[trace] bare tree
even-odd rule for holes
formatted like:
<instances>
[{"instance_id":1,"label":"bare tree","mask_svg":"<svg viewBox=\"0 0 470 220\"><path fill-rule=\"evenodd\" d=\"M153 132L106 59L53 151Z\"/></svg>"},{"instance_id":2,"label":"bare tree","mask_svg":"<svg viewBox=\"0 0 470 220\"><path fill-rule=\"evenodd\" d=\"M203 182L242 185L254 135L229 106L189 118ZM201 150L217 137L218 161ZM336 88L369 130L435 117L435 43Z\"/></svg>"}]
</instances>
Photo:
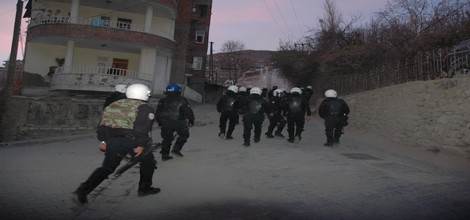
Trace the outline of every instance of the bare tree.
<instances>
[{"instance_id":1,"label":"bare tree","mask_svg":"<svg viewBox=\"0 0 470 220\"><path fill-rule=\"evenodd\" d=\"M242 70L244 70L246 61L239 51L245 50L245 45L243 42L236 40L227 40L222 46L221 51L222 52L218 57L218 64L221 70L225 70L229 73L228 80L231 80L232 83L235 84Z\"/></svg>"}]
</instances>

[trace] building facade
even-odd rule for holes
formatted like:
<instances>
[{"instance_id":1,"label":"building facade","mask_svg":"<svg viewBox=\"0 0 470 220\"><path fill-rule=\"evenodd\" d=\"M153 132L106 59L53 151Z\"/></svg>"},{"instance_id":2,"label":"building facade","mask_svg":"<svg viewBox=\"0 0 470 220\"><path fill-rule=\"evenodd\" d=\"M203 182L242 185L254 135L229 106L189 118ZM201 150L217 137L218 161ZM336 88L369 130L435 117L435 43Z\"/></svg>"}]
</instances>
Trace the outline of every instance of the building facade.
<instances>
[{"instance_id":1,"label":"building facade","mask_svg":"<svg viewBox=\"0 0 470 220\"><path fill-rule=\"evenodd\" d=\"M204 89L205 66L207 65L207 57L210 22L212 10L212 0L192 0L188 1L178 1L178 15L176 20L175 35L175 53L171 76L171 80L177 82L187 85L203 95Z\"/></svg>"},{"instance_id":2,"label":"building facade","mask_svg":"<svg viewBox=\"0 0 470 220\"><path fill-rule=\"evenodd\" d=\"M178 57L177 52L180 36L176 36L179 17L182 10L190 5L190 11L193 7L193 0L42 0L32 0L31 17L29 23L26 45L24 71L39 74L50 80L50 90L105 92L113 91L114 85L121 84L143 83L149 86L155 94L162 94L169 81L184 82L177 76L171 76L178 73L171 69Z\"/></svg>"}]
</instances>

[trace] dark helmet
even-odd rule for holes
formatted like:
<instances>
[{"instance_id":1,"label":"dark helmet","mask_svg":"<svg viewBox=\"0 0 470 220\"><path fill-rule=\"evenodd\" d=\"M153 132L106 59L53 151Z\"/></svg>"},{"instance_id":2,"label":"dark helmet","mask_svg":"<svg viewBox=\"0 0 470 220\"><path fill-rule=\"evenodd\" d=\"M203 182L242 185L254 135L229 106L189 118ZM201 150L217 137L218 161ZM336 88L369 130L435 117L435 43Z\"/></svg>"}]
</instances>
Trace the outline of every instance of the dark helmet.
<instances>
[{"instance_id":1,"label":"dark helmet","mask_svg":"<svg viewBox=\"0 0 470 220\"><path fill-rule=\"evenodd\" d=\"M278 86L273 86L272 89L274 90L278 89Z\"/></svg>"},{"instance_id":2,"label":"dark helmet","mask_svg":"<svg viewBox=\"0 0 470 220\"><path fill-rule=\"evenodd\" d=\"M175 92L181 92L181 85L177 83L169 83L166 88L166 92L168 93Z\"/></svg>"}]
</instances>

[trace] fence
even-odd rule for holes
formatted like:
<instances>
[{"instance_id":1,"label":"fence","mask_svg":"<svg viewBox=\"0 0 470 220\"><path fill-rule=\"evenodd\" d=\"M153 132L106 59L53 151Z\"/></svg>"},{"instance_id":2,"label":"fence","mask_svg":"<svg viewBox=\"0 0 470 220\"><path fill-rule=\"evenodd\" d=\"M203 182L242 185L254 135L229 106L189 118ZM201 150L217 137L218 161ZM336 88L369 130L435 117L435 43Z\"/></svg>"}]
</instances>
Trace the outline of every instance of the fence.
<instances>
[{"instance_id":1,"label":"fence","mask_svg":"<svg viewBox=\"0 0 470 220\"><path fill-rule=\"evenodd\" d=\"M463 47L455 47L450 50L441 49L434 51L419 52L416 56L410 59L406 58L400 61L386 63L376 67L367 72L362 74L340 75L328 74L328 77L318 80L315 88L317 97L323 94L324 89L333 88L340 94L350 94L403 83L411 81L422 80L429 80L446 77L452 77L463 74L468 74L470 67L470 44Z\"/></svg>"}]
</instances>

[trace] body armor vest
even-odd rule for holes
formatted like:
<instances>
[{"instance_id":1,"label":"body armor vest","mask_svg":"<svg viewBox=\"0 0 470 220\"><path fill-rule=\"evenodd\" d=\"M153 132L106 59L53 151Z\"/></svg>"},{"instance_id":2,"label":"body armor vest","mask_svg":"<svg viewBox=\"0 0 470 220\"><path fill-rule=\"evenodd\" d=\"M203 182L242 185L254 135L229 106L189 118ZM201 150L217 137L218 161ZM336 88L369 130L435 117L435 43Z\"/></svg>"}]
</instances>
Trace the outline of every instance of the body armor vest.
<instances>
[{"instance_id":1,"label":"body armor vest","mask_svg":"<svg viewBox=\"0 0 470 220\"><path fill-rule=\"evenodd\" d=\"M169 120L177 120L181 119L182 114L181 113L181 108L183 104L183 99L168 99L164 104L163 109L161 113L161 117L164 119Z\"/></svg>"},{"instance_id":2,"label":"body armor vest","mask_svg":"<svg viewBox=\"0 0 470 220\"><path fill-rule=\"evenodd\" d=\"M342 103L337 100L333 100L329 102L328 101L327 107L328 105L328 111L329 115L338 115L342 114L342 109L341 111L342 105Z\"/></svg>"},{"instance_id":3,"label":"body armor vest","mask_svg":"<svg viewBox=\"0 0 470 220\"><path fill-rule=\"evenodd\" d=\"M109 127L114 128L118 128L133 129L135 120L138 112L138 108L143 102L139 100L131 99L122 99L112 103L104 109L102 119L100 125Z\"/></svg>"},{"instance_id":4,"label":"body armor vest","mask_svg":"<svg viewBox=\"0 0 470 220\"><path fill-rule=\"evenodd\" d=\"M288 104L289 111L292 113L299 113L303 111L302 101L302 97L300 96L296 96L292 97Z\"/></svg>"},{"instance_id":5,"label":"body armor vest","mask_svg":"<svg viewBox=\"0 0 470 220\"><path fill-rule=\"evenodd\" d=\"M230 96L226 96L222 105L222 111L230 111L234 110L234 107L236 100L235 98Z\"/></svg>"},{"instance_id":6,"label":"body armor vest","mask_svg":"<svg viewBox=\"0 0 470 220\"><path fill-rule=\"evenodd\" d=\"M247 114L260 114L264 112L265 110L263 107L263 105L264 99L260 98L252 99L248 100L248 103L247 108L245 112Z\"/></svg>"}]
</instances>

